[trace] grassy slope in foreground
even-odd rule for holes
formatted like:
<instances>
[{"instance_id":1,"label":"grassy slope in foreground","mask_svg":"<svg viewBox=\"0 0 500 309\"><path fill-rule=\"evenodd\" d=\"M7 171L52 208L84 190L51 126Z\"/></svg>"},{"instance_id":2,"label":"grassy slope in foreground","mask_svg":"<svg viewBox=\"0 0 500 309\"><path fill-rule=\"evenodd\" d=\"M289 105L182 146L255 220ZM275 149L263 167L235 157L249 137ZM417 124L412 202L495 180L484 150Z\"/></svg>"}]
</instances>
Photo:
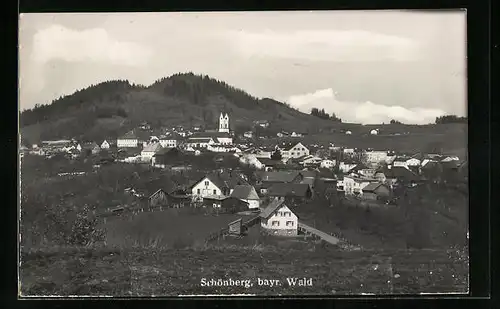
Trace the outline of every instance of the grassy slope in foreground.
<instances>
[{"instance_id":1,"label":"grassy slope in foreground","mask_svg":"<svg viewBox=\"0 0 500 309\"><path fill-rule=\"evenodd\" d=\"M419 250L353 251L349 252L327 247L310 250L286 250L269 247L244 247L226 246L195 249L169 250L151 250L137 249L125 250L103 249L59 249L52 252L35 252L22 254L21 279L21 295L93 295L134 296L204 294L248 294L271 295L316 294L329 295L371 293L380 294L468 292L468 261L461 252ZM242 287L200 287L201 278L214 278L251 279L254 283L253 287L246 289ZM285 283L287 277L302 277L313 278L314 287L290 287ZM283 282L283 286L271 288L257 285L256 278L278 279Z\"/></svg>"}]
</instances>

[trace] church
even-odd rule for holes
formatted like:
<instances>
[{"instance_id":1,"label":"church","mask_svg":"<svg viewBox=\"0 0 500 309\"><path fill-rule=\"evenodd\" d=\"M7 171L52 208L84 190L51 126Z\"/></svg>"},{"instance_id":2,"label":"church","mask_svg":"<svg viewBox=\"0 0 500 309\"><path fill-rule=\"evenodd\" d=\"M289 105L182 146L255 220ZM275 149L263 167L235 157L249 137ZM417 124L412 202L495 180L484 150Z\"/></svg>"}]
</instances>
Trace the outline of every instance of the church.
<instances>
[{"instance_id":1,"label":"church","mask_svg":"<svg viewBox=\"0 0 500 309\"><path fill-rule=\"evenodd\" d=\"M229 146L233 144L233 140L230 133L229 116L227 113L223 113L221 112L218 125L218 130L201 132L196 133L189 137L187 142L187 146L195 148L207 148L211 145L227 145Z\"/></svg>"}]
</instances>

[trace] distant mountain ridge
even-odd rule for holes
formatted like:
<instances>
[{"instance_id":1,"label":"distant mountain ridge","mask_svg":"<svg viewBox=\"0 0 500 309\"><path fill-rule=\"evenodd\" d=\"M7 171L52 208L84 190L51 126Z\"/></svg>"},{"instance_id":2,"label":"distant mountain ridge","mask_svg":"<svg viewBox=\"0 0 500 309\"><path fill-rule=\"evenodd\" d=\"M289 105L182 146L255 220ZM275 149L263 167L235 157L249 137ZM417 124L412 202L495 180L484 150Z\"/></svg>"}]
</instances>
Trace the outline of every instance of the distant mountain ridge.
<instances>
[{"instance_id":1,"label":"distant mountain ridge","mask_svg":"<svg viewBox=\"0 0 500 309\"><path fill-rule=\"evenodd\" d=\"M222 81L211 78L206 75L196 75L192 73L180 73L158 80L150 86L136 85L124 80L115 80L93 85L69 95L54 100L51 104L43 105L23 111L20 116L20 127L32 130L36 127L42 139L81 137L96 139L113 138L137 126L144 121L155 127L178 125L202 125L214 128L220 112L227 112L230 116L230 124L233 130L240 125L246 125L257 120L267 120L279 127L290 130L307 131L310 126L327 125L328 121L321 120L292 108L288 104L267 98L259 99Z\"/></svg>"}]
</instances>

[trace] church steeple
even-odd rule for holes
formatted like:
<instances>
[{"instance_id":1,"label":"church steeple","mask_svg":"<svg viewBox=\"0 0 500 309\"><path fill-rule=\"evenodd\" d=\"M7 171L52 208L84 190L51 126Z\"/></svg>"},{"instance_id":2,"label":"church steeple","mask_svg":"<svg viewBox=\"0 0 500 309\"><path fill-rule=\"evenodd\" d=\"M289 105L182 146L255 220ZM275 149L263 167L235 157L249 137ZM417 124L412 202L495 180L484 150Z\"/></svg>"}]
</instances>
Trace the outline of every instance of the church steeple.
<instances>
[{"instance_id":1,"label":"church steeple","mask_svg":"<svg viewBox=\"0 0 500 309\"><path fill-rule=\"evenodd\" d=\"M227 113L223 114L225 113L221 112L219 120L219 132L225 132L229 133L229 117Z\"/></svg>"}]
</instances>

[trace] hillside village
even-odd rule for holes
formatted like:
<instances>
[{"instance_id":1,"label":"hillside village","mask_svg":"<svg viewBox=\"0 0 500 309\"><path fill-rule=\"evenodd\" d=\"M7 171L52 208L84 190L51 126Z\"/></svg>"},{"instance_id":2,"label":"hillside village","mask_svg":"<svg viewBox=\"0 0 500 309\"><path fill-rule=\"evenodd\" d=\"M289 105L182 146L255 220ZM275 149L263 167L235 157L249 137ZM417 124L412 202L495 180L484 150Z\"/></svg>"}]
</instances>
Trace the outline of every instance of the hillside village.
<instances>
[{"instance_id":1,"label":"hillside village","mask_svg":"<svg viewBox=\"0 0 500 309\"><path fill-rule=\"evenodd\" d=\"M355 149L335 146L334 141L321 145L304 143L302 132L278 132L276 144L270 143L265 139L255 137L255 129L269 127L269 121L255 121L253 129L237 136L231 129L230 114L221 112L218 123L218 128L201 130L199 126L187 128L180 126L158 129L144 122L135 129L116 139L89 141L66 140L48 141L20 149L21 161L27 156L41 156L46 158L63 157L68 160L82 160L92 163L94 174L106 166L123 164L138 165L152 169L181 175L182 181L170 180L170 184L155 182L146 188L129 187L124 190L137 201L94 210L98 216L105 217L153 211L161 211L171 208L197 208L223 213L254 215L253 225L260 214L261 229L274 234L295 235L307 232L335 245L339 240L332 239L302 222L300 215L305 205L320 199L326 205L332 207L339 203L356 207L398 207L399 191L429 183L467 183L468 165L465 159L439 153L398 153L388 149ZM75 177L86 173L69 169L59 171L58 177ZM250 225L240 220L239 234ZM226 235L225 226L220 226ZM207 158L213 162L207 164ZM373 129L371 134L378 134Z\"/></svg>"}]
</instances>

